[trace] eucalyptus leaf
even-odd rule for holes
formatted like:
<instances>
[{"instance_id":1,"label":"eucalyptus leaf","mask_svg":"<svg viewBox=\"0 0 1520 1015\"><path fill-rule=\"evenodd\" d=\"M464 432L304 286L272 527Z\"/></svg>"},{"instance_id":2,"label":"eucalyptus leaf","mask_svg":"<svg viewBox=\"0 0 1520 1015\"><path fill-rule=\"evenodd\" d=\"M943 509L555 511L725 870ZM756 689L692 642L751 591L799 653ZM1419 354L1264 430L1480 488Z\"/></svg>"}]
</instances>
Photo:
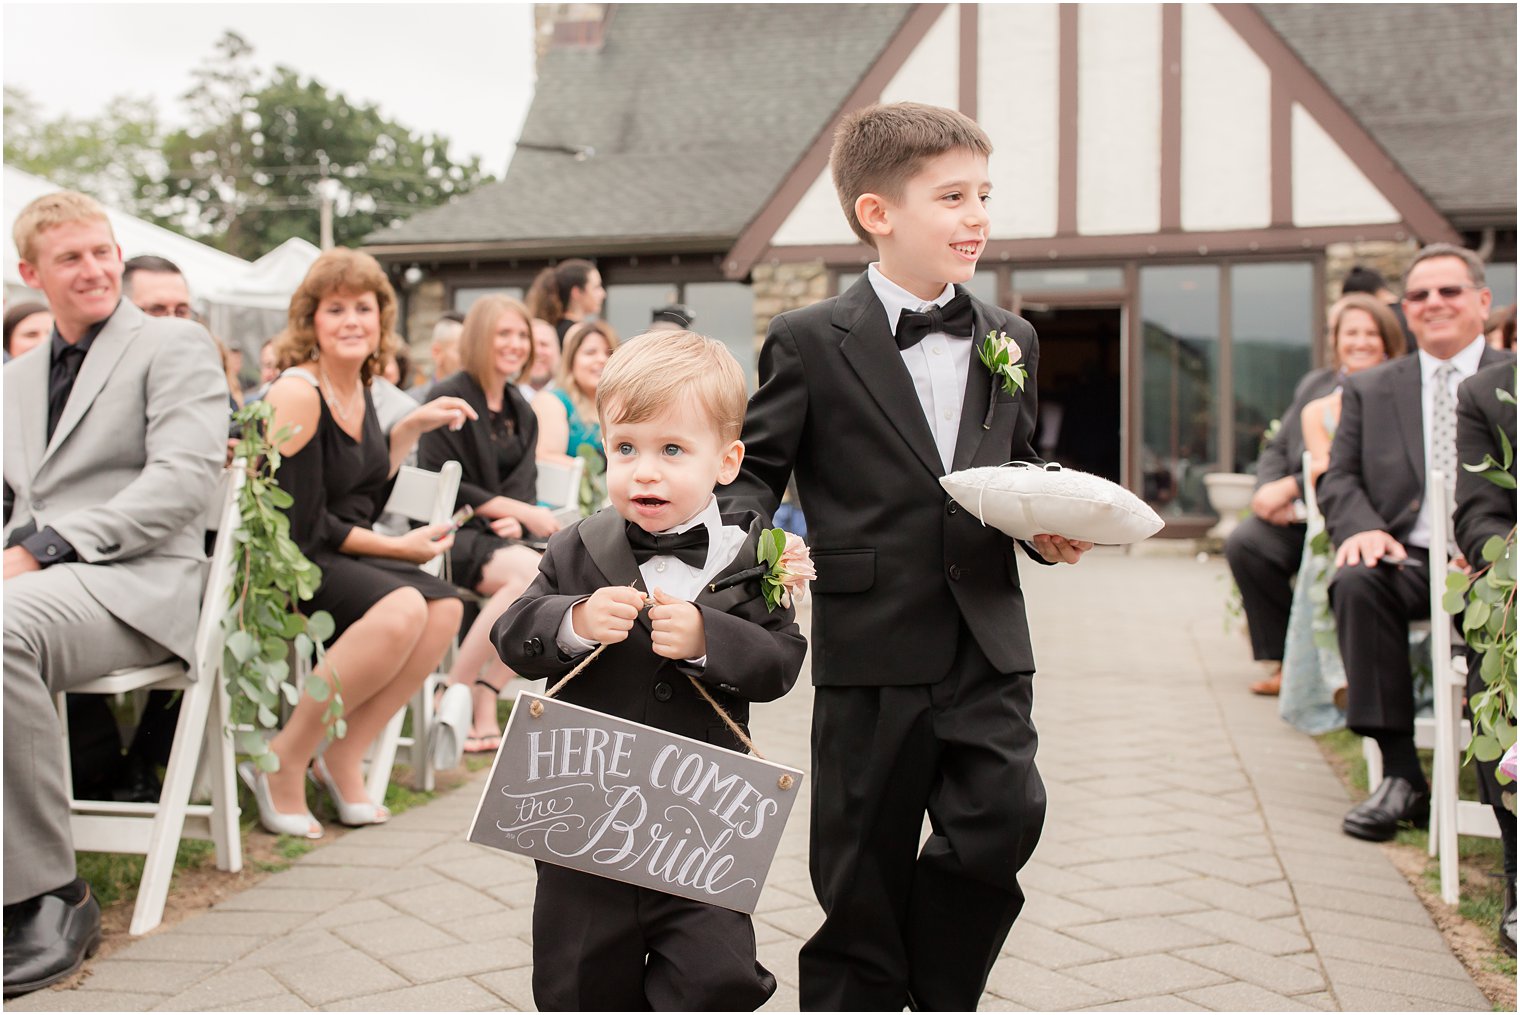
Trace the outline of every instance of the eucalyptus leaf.
<instances>
[{"instance_id":1,"label":"eucalyptus leaf","mask_svg":"<svg viewBox=\"0 0 1520 1015\"><path fill-rule=\"evenodd\" d=\"M1483 762L1495 762L1503 755L1503 749L1496 738L1490 735L1485 734L1473 737L1473 747L1472 752L1474 757Z\"/></svg>"}]
</instances>

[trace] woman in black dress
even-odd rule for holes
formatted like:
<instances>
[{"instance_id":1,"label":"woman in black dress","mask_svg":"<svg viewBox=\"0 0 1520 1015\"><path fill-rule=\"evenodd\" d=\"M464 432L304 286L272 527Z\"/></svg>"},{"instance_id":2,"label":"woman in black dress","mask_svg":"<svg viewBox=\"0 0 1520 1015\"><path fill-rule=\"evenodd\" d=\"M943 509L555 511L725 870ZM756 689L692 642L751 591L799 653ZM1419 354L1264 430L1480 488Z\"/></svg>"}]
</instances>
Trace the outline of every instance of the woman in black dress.
<instances>
[{"instance_id":1,"label":"woman in black dress","mask_svg":"<svg viewBox=\"0 0 1520 1015\"><path fill-rule=\"evenodd\" d=\"M386 501L394 475L421 434L445 426L463 426L476 412L459 398L428 401L393 426L388 443L376 415L368 384L395 341L396 297L382 269L371 256L340 248L319 256L292 299L287 330L276 340L282 373L264 397L274 407L273 434L289 426L276 479L295 501L289 510L292 537L322 572L322 582L305 611L328 610L337 624L320 675L336 672L345 707L346 735L325 745L322 703L303 693L287 724L270 743L281 767L266 776L245 763L239 770L256 795L262 824L273 832L317 837L322 831L305 807L304 781L308 765L333 798L343 824L358 825L384 822L389 812L367 797L361 766L365 751L441 660L458 627L463 610L454 588L417 567L453 545L448 525L427 526L398 537L384 536L369 528Z\"/></svg>"},{"instance_id":2,"label":"woman in black dress","mask_svg":"<svg viewBox=\"0 0 1520 1015\"><path fill-rule=\"evenodd\" d=\"M463 467L457 506L471 505L476 514L457 534L450 557L454 584L490 598L461 644L449 682L473 688L474 717L465 752L495 751L501 742L495 702L512 673L499 659L489 638L493 623L538 573L539 552L521 543L521 536L546 537L561 528L550 510L536 505L537 418L514 382L531 371L534 352L529 314L522 302L503 296L488 296L476 301L467 315L460 340L461 371L434 386L433 394L458 397L474 408L477 418L459 430L435 430L420 439L419 466L435 471L452 459Z\"/></svg>"}]
</instances>

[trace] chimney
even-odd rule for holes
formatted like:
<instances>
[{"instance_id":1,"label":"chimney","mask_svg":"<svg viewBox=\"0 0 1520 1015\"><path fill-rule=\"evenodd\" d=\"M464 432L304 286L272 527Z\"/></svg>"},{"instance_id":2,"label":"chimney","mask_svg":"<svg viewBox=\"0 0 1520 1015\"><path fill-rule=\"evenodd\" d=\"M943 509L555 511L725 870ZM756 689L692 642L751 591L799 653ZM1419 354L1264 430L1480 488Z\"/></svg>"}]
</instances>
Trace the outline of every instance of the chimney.
<instances>
[{"instance_id":1,"label":"chimney","mask_svg":"<svg viewBox=\"0 0 1520 1015\"><path fill-rule=\"evenodd\" d=\"M536 60L540 63L550 49L599 49L602 45L605 28L612 16L615 5L607 3L535 3Z\"/></svg>"}]
</instances>

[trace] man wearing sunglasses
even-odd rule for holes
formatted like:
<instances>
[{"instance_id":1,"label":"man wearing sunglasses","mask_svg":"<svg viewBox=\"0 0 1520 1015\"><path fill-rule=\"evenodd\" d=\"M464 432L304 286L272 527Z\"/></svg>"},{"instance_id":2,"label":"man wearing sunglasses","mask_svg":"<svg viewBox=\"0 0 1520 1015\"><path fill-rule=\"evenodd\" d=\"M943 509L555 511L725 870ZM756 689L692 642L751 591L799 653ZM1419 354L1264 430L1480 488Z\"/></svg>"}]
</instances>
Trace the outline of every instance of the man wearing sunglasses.
<instances>
[{"instance_id":1,"label":"man wearing sunglasses","mask_svg":"<svg viewBox=\"0 0 1520 1015\"><path fill-rule=\"evenodd\" d=\"M1445 243L1423 247L1405 273L1402 306L1419 351L1349 377L1343 386L1342 409L1328 470L1318 483L1319 499L1336 552L1337 571L1329 589L1348 682L1347 726L1355 732L1374 739L1382 752L1385 777L1369 798L1346 814L1342 830L1354 837L1374 841L1392 840L1400 823L1423 824L1428 816L1430 793L1415 750L1412 677L1408 649L1408 621L1429 617L1429 548L1433 505L1426 501L1426 469L1441 469L1449 498L1459 466L1455 446L1457 386L1480 368L1514 356L1487 347L1482 330L1492 301L1481 260L1471 251Z\"/></svg>"}]
</instances>

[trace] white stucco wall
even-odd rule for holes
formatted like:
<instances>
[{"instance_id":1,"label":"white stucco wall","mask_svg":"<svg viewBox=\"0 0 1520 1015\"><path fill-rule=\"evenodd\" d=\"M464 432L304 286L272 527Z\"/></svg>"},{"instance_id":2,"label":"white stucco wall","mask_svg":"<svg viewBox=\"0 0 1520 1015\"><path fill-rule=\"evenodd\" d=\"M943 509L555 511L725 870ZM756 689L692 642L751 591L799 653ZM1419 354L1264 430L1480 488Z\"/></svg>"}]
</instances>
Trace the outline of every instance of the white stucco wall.
<instances>
[{"instance_id":1,"label":"white stucco wall","mask_svg":"<svg viewBox=\"0 0 1520 1015\"><path fill-rule=\"evenodd\" d=\"M1295 103L1292 112L1292 167L1294 223L1299 226L1390 223L1399 221L1399 214L1325 131L1307 110Z\"/></svg>"},{"instance_id":2,"label":"white stucco wall","mask_svg":"<svg viewBox=\"0 0 1520 1015\"><path fill-rule=\"evenodd\" d=\"M1271 203L1270 138L1270 76L1266 65L1209 4L1188 4L1182 8L1182 78L1181 225L1186 230L1252 229L1270 226Z\"/></svg>"},{"instance_id":3,"label":"white stucco wall","mask_svg":"<svg viewBox=\"0 0 1520 1015\"><path fill-rule=\"evenodd\" d=\"M1161 9L1159 4L1082 4L1079 8L1078 180L1077 213L1079 233L1088 234L1149 233L1159 229L1160 89L1160 53Z\"/></svg>"},{"instance_id":4,"label":"white stucco wall","mask_svg":"<svg viewBox=\"0 0 1520 1015\"><path fill-rule=\"evenodd\" d=\"M978 118L995 147L990 167L992 185L991 236L996 239L1054 236L1057 225L1059 10L1054 4L982 4L979 11Z\"/></svg>"},{"instance_id":5,"label":"white stucco wall","mask_svg":"<svg viewBox=\"0 0 1520 1015\"><path fill-rule=\"evenodd\" d=\"M828 167L825 167L775 234L771 243L780 246L827 244L845 244L855 242L856 238L847 223L836 194Z\"/></svg>"},{"instance_id":6,"label":"white stucco wall","mask_svg":"<svg viewBox=\"0 0 1520 1015\"><path fill-rule=\"evenodd\" d=\"M897 73L883 89L880 100L884 103L911 101L956 108L959 101L959 4L948 4Z\"/></svg>"}]
</instances>

